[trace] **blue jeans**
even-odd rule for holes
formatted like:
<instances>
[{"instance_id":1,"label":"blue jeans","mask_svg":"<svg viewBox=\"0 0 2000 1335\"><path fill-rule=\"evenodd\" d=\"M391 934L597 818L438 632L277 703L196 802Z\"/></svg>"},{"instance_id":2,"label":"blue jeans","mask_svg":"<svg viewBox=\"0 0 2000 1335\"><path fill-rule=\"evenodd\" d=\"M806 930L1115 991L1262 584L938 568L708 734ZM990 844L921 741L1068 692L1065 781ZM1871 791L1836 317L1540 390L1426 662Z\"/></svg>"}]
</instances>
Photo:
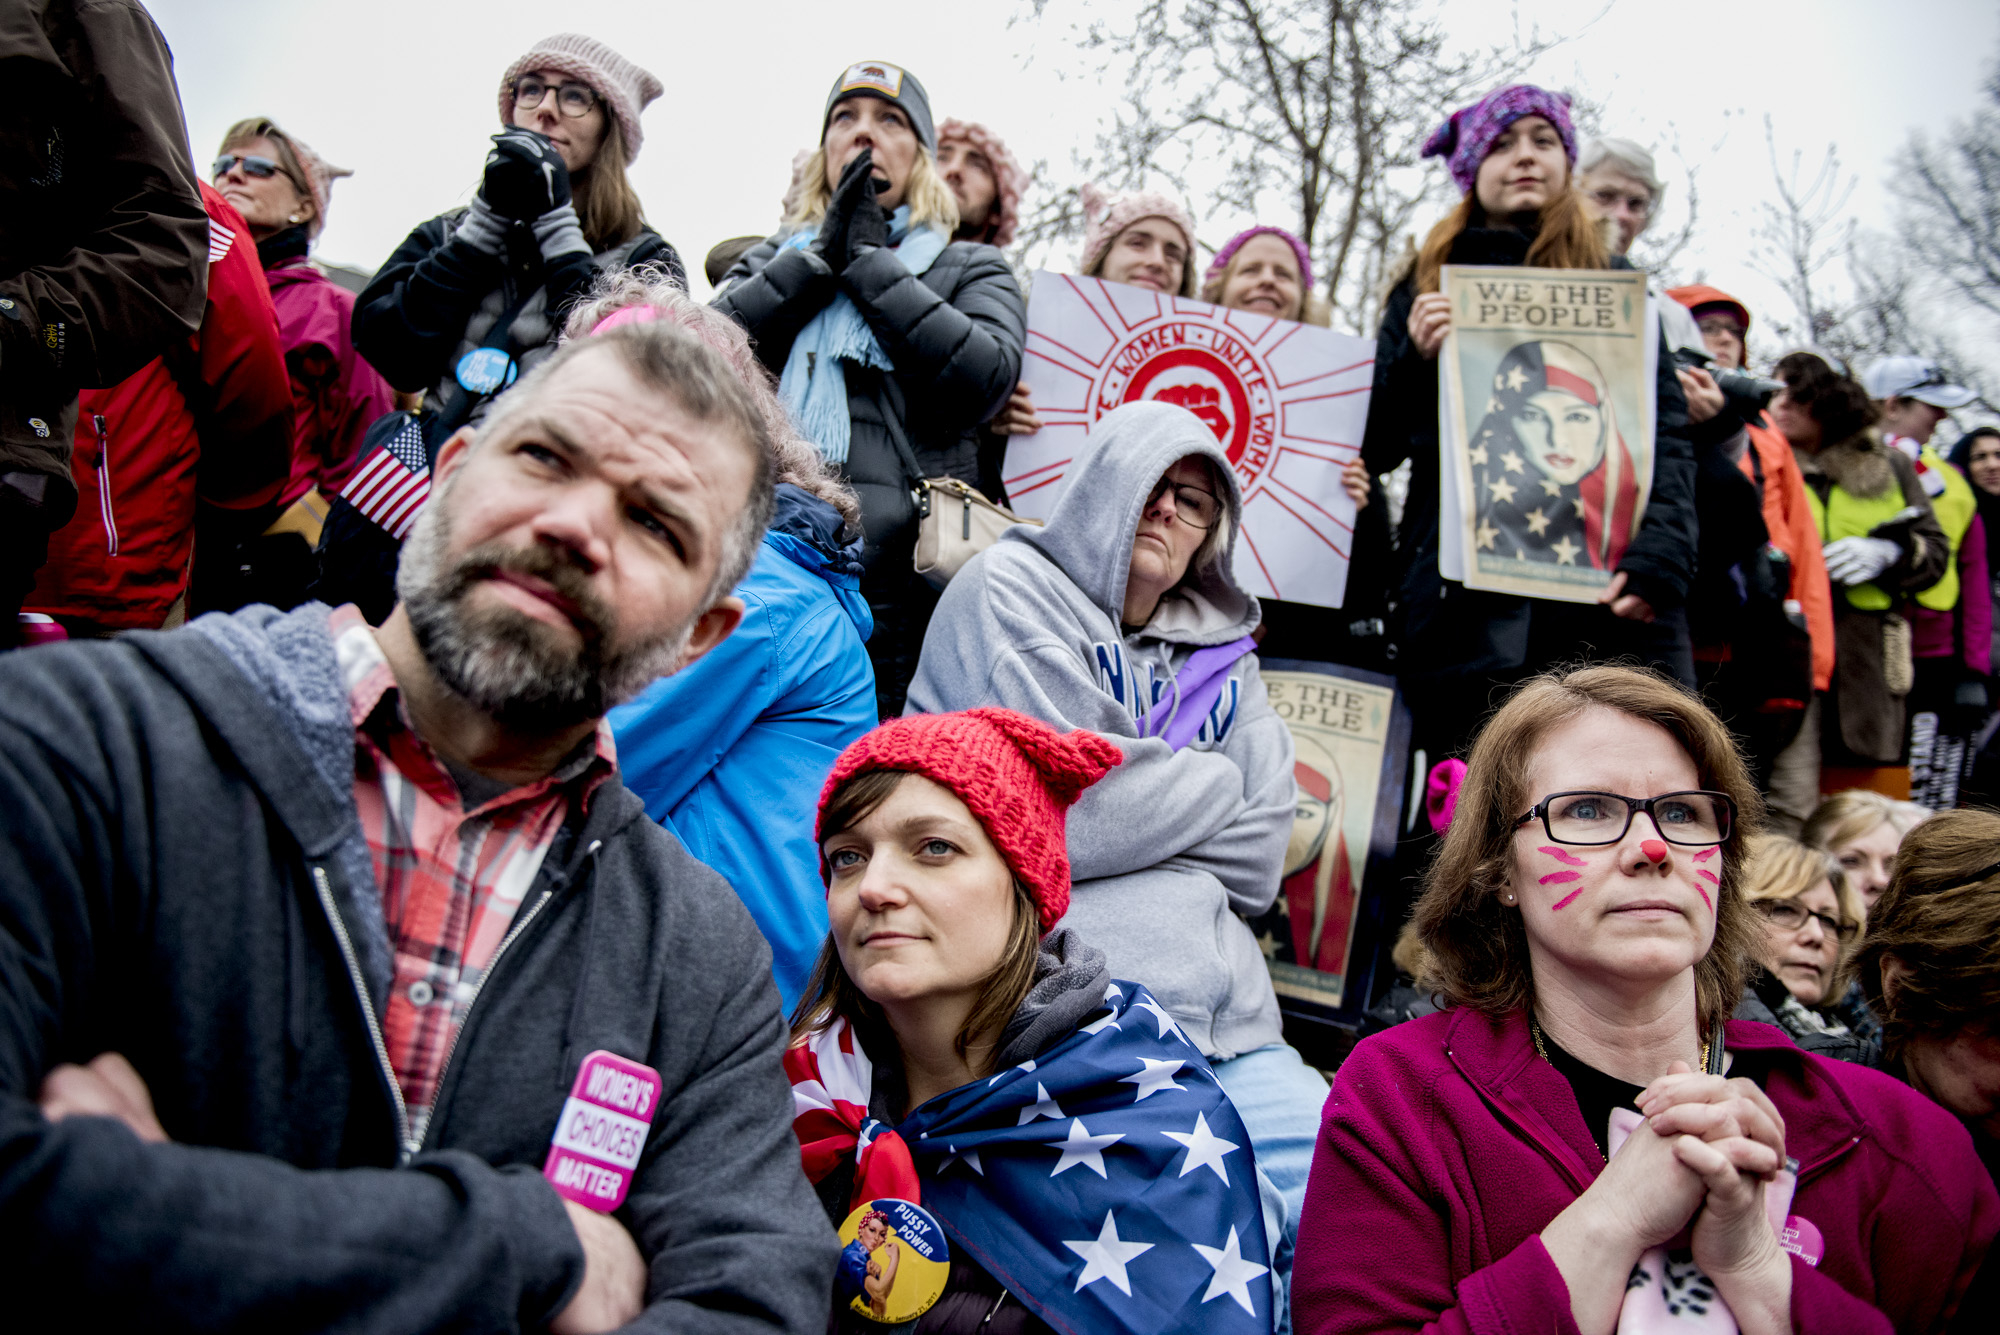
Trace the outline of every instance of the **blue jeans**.
<instances>
[{"instance_id":1,"label":"blue jeans","mask_svg":"<svg viewBox=\"0 0 2000 1335\"><path fill-rule=\"evenodd\" d=\"M1285 1298L1275 1330L1281 1335L1289 1331L1288 1293L1297 1225L1323 1108L1330 1091L1325 1080L1305 1064L1295 1050L1279 1042L1211 1066L1249 1132L1259 1173L1282 1201L1283 1217L1272 1227L1277 1203L1266 1205L1266 1225L1272 1240L1274 1277Z\"/></svg>"}]
</instances>

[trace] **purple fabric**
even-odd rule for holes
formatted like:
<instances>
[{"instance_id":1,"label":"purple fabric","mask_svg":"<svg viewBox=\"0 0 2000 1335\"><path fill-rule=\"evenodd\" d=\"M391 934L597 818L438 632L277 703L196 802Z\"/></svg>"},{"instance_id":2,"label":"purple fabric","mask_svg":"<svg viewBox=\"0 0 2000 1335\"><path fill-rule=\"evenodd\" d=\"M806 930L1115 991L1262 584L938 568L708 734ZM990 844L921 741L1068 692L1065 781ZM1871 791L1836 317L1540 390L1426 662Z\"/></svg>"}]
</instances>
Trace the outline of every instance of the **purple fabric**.
<instances>
[{"instance_id":1,"label":"purple fabric","mask_svg":"<svg viewBox=\"0 0 2000 1335\"><path fill-rule=\"evenodd\" d=\"M1963 662L1969 672L1982 677L1991 673L1991 636L1994 613L1992 597L1977 597L1977 591L1989 588L1990 545L1982 517L1975 513L1961 541L1956 558L1962 593L1957 607L1940 611L1913 604L1908 614L1912 629L1912 655L1918 659L1949 658L1962 652Z\"/></svg>"},{"instance_id":2,"label":"purple fabric","mask_svg":"<svg viewBox=\"0 0 2000 1335\"><path fill-rule=\"evenodd\" d=\"M1565 1282L1538 1234L1594 1180L1604 1165L1565 1078L1535 1053L1523 1011L1496 1018L1449 1008L1364 1039L1338 1071L1326 1106L1298 1230L1292 1293L1294 1330L1306 1335L1366 1329L1478 1333L1576 1332ZM1886 1074L1801 1052L1775 1027L1731 1020L1725 1042L1737 1054L1756 1052L1771 1064L1765 1090L1784 1118L1787 1153L1801 1162L1800 1185L1790 1209L1819 1227L1826 1245L1817 1269L1793 1259L1793 1324L1799 1334L1941 1329L2000 1226L2000 1201L1964 1127L1951 1115Z\"/></svg>"},{"instance_id":3,"label":"purple fabric","mask_svg":"<svg viewBox=\"0 0 2000 1335\"><path fill-rule=\"evenodd\" d=\"M1281 227L1270 225L1257 225L1238 233L1219 250L1204 274L1204 285L1218 278L1225 272L1230 261L1245 243L1259 235L1273 235L1286 242L1294 252L1300 268L1302 286L1309 291L1312 286L1312 273L1309 252L1304 242L1295 234Z\"/></svg>"},{"instance_id":4,"label":"purple fabric","mask_svg":"<svg viewBox=\"0 0 2000 1335\"><path fill-rule=\"evenodd\" d=\"M1572 168L1577 160L1577 146L1570 114L1570 96L1527 84L1516 84L1497 89L1472 105L1455 112L1433 132L1423 146L1421 157L1444 157L1451 175L1463 192L1472 192L1479 167L1494 142L1513 122L1530 115L1544 116L1556 127Z\"/></svg>"},{"instance_id":5,"label":"purple fabric","mask_svg":"<svg viewBox=\"0 0 2000 1335\"><path fill-rule=\"evenodd\" d=\"M283 507L315 487L326 497L336 494L354 467L356 453L368 426L395 407L394 390L356 350L350 337L355 297L302 258L266 269L293 391L295 413L292 475L279 500Z\"/></svg>"},{"instance_id":6,"label":"purple fabric","mask_svg":"<svg viewBox=\"0 0 2000 1335\"><path fill-rule=\"evenodd\" d=\"M1226 684L1231 670L1242 657L1256 649L1254 638L1246 636L1237 641L1194 651L1174 678L1173 688L1156 703L1138 723L1141 736L1160 736L1177 752L1195 739Z\"/></svg>"},{"instance_id":7,"label":"purple fabric","mask_svg":"<svg viewBox=\"0 0 2000 1335\"><path fill-rule=\"evenodd\" d=\"M1454 814L1467 767L1463 760L1452 758L1432 767L1426 783L1426 804L1427 818L1435 834L1443 835L1447 830Z\"/></svg>"}]
</instances>

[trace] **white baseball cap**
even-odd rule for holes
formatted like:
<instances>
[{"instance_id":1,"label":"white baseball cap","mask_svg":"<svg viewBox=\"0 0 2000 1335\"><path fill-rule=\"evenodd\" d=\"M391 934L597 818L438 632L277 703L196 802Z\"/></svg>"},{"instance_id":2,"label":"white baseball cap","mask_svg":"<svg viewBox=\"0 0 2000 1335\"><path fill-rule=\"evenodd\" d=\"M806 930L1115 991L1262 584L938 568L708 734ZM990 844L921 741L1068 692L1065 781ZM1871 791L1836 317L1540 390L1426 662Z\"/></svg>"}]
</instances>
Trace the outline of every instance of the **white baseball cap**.
<instances>
[{"instance_id":1,"label":"white baseball cap","mask_svg":"<svg viewBox=\"0 0 2000 1335\"><path fill-rule=\"evenodd\" d=\"M1871 399L1884 400L1894 397L1910 398L1947 410L1963 407L1975 400L1976 394L1965 387L1948 382L1942 370L1934 361L1914 356L1892 356L1879 359L1870 365L1860 378Z\"/></svg>"}]
</instances>

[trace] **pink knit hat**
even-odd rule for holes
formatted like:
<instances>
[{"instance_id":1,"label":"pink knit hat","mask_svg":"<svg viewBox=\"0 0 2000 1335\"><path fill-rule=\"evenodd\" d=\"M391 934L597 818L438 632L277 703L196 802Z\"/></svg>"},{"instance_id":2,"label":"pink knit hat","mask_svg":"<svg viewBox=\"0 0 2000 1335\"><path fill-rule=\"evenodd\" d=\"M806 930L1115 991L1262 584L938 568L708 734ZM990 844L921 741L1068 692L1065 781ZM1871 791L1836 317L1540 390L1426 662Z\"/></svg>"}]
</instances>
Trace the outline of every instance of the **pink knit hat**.
<instances>
[{"instance_id":1,"label":"pink knit hat","mask_svg":"<svg viewBox=\"0 0 2000 1335\"><path fill-rule=\"evenodd\" d=\"M1285 242L1293 251L1300 267L1302 286L1309 291L1312 285L1310 256L1304 242L1292 232L1274 225L1258 225L1244 230L1227 241L1211 262L1202 279L1204 286L1222 276L1226 271L1229 263L1244 244L1259 235L1272 235Z\"/></svg>"},{"instance_id":2,"label":"pink knit hat","mask_svg":"<svg viewBox=\"0 0 2000 1335\"><path fill-rule=\"evenodd\" d=\"M828 799L852 777L868 771L899 771L920 774L952 790L973 813L1037 903L1041 928L1045 933L1066 913L1070 898L1070 867L1066 847L1066 812L1082 792L1123 759L1117 745L1085 729L1062 734L1040 721L1006 709L981 708L957 713L907 716L889 720L849 746L838 758L822 792L815 840L825 837L824 814Z\"/></svg>"},{"instance_id":3,"label":"pink knit hat","mask_svg":"<svg viewBox=\"0 0 2000 1335\"><path fill-rule=\"evenodd\" d=\"M643 139L639 113L663 92L663 85L654 75L629 61L598 40L581 34L563 33L542 40L506 69L499 86L499 114L503 126L513 125L514 84L523 73L539 69L555 71L585 83L597 92L619 123L625 147L626 165L635 162Z\"/></svg>"},{"instance_id":4,"label":"pink knit hat","mask_svg":"<svg viewBox=\"0 0 2000 1335\"><path fill-rule=\"evenodd\" d=\"M1003 248L1013 240L1019 221L1019 203L1030 179L1000 138L982 124L948 119L938 129L939 148L948 140L960 139L984 155L992 166L997 188L996 213L989 223L990 231L984 242Z\"/></svg>"},{"instance_id":5,"label":"pink knit hat","mask_svg":"<svg viewBox=\"0 0 2000 1335\"><path fill-rule=\"evenodd\" d=\"M1194 224L1187 210L1165 194L1147 191L1116 193L1107 191L1093 183L1082 187L1081 195L1086 227L1079 272L1089 275L1103 258L1118 235L1133 224L1147 218L1157 217L1169 222L1179 229L1188 247L1180 295L1193 298L1198 290L1193 238Z\"/></svg>"}]
</instances>

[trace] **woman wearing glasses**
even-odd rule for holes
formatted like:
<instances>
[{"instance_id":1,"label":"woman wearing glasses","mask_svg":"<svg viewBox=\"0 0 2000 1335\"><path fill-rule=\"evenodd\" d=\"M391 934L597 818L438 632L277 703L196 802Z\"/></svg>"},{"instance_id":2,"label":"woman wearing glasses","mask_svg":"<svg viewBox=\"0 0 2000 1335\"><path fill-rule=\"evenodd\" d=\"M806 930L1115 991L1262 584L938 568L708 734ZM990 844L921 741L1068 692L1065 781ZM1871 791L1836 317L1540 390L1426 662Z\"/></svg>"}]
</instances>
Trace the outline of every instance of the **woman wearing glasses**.
<instances>
[{"instance_id":1,"label":"woman wearing glasses","mask_svg":"<svg viewBox=\"0 0 2000 1335\"><path fill-rule=\"evenodd\" d=\"M334 166L267 118L242 119L226 131L211 173L216 189L243 215L271 292L294 403L291 474L277 501L278 512L297 510L279 521L279 530L256 538L271 512L242 517L252 531L223 538L253 541L255 545L226 552L196 550L200 569L191 586L197 596L195 611L234 607L253 601L289 607L304 597L312 571L311 544L317 537L317 518L298 526L300 517L324 515L325 503L350 475L368 425L395 406L393 392L381 374L357 351L350 333L356 298L308 260L309 249L324 227L332 182L352 173Z\"/></svg>"},{"instance_id":2,"label":"woman wearing glasses","mask_svg":"<svg viewBox=\"0 0 2000 1335\"><path fill-rule=\"evenodd\" d=\"M1232 468L1211 429L1184 408L1142 401L1106 413L1092 432L1045 527L1016 526L964 567L945 591L927 634L909 699L911 711L931 714L997 704L1066 730L1086 728L1117 743L1123 762L1087 791L1068 816L1074 887L1066 923L1106 952L1113 974L1143 983L1186 1036L1209 1060L1246 1124L1258 1165L1288 1201L1287 1239L1301 1201L1326 1083L1284 1043L1276 997L1258 943L1244 920L1268 910L1278 891L1293 823L1296 793L1293 743L1264 690L1251 637L1262 612L1232 573L1241 503ZM1276 1249L1280 1273L1289 1268L1289 1243Z\"/></svg>"},{"instance_id":3,"label":"woman wearing glasses","mask_svg":"<svg viewBox=\"0 0 2000 1335\"><path fill-rule=\"evenodd\" d=\"M573 33L546 38L510 66L500 81L499 112L503 127L487 154L481 186L469 204L421 224L391 256L362 295L354 324L357 343L397 388L426 394L426 436L433 450L456 427L483 414L488 403L556 345L563 308L588 291L599 274L644 264L658 265L684 287L685 279L678 253L647 225L625 171L641 147L640 113L663 89L655 77L596 40Z\"/></svg>"},{"instance_id":4,"label":"woman wearing glasses","mask_svg":"<svg viewBox=\"0 0 2000 1335\"><path fill-rule=\"evenodd\" d=\"M1746 1333L1943 1329L2000 1223L2000 1202L1957 1121L1880 1072L1807 1054L1769 1027L1730 1020L1757 929L1743 893L1746 833L1760 806L1727 730L1689 693L1639 670L1598 666L1530 680L1490 720L1474 745L1457 807L1414 917L1429 958L1426 979L1449 1008L1364 1039L1338 1073L1314 1159L1294 1275L1295 1329L1314 1332L1357 1330L1653 1330L1699 1305Z\"/></svg>"},{"instance_id":5,"label":"woman wearing glasses","mask_svg":"<svg viewBox=\"0 0 2000 1335\"><path fill-rule=\"evenodd\" d=\"M1840 1059L1876 1064L1880 1047L1854 1031L1833 1009L1835 979L1867 916L1858 894L1837 862L1828 853L1780 836L1768 835L1751 839L1745 881L1745 899L1758 916L1759 938L1752 955L1762 971L1750 979L1734 1017L1779 1026L1805 1050Z\"/></svg>"}]
</instances>

